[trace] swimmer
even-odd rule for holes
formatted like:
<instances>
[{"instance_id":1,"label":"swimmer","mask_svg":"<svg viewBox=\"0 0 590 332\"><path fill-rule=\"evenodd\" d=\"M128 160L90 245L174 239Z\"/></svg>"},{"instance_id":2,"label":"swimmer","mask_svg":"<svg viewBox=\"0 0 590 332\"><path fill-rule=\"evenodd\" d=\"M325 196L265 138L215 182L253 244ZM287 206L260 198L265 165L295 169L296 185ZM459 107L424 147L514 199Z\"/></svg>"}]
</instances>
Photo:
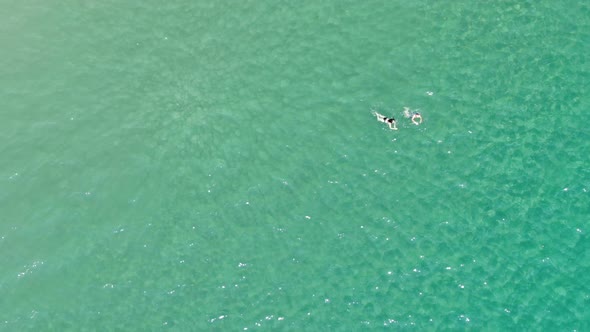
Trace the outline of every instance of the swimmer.
<instances>
[{"instance_id":1,"label":"swimmer","mask_svg":"<svg viewBox=\"0 0 590 332\"><path fill-rule=\"evenodd\" d=\"M421 124L423 120L421 114L418 112L412 112L409 107L404 107L404 116L407 118L411 118L412 123L416 125L417 125Z\"/></svg>"},{"instance_id":2,"label":"swimmer","mask_svg":"<svg viewBox=\"0 0 590 332\"><path fill-rule=\"evenodd\" d=\"M385 116L374 111L373 110L373 115L375 115L376 116L378 121L382 122L387 123L390 129L394 130L398 130L398 128L396 126L396 121L393 117L389 118Z\"/></svg>"}]
</instances>

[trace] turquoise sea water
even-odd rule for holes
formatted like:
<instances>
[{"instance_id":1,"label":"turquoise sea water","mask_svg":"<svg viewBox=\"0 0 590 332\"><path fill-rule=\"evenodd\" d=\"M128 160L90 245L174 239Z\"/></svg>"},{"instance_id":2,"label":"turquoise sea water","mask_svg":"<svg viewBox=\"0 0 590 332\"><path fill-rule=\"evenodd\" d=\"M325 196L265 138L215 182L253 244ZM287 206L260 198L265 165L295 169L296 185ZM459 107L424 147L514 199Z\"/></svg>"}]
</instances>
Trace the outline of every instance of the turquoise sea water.
<instances>
[{"instance_id":1,"label":"turquoise sea water","mask_svg":"<svg viewBox=\"0 0 590 332\"><path fill-rule=\"evenodd\" d=\"M308 331L401 330L590 331L590 176L589 85L590 5L581 1L172 1L3 1L0 21L0 331L202 331L273 330ZM371 109L397 117L399 131L391 131L371 115ZM416 127L401 115L404 106L421 110L425 123Z\"/></svg>"}]
</instances>

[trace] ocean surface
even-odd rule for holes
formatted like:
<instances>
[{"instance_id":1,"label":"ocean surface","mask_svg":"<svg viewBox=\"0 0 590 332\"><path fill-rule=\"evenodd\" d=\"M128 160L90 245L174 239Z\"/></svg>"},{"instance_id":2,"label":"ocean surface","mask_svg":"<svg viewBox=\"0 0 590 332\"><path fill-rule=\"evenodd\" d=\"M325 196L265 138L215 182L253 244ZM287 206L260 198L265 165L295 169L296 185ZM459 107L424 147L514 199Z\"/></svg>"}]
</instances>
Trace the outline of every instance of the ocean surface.
<instances>
[{"instance_id":1,"label":"ocean surface","mask_svg":"<svg viewBox=\"0 0 590 332\"><path fill-rule=\"evenodd\" d=\"M390 330L590 331L590 1L425 1L251 1L112 1L30 1L0 0L0 331L335 331ZM370 114L372 110L397 118L399 130L394 132ZM401 114L404 107L420 111L425 121L417 127Z\"/></svg>"}]
</instances>

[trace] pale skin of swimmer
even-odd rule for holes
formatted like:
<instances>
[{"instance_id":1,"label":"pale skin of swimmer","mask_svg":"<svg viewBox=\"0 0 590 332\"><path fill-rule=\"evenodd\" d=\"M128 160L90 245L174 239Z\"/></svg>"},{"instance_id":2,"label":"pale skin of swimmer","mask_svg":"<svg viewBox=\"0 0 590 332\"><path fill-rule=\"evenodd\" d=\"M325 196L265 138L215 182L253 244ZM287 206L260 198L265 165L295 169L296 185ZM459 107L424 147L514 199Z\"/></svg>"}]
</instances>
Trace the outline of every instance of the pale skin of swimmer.
<instances>
[{"instance_id":1,"label":"pale skin of swimmer","mask_svg":"<svg viewBox=\"0 0 590 332\"><path fill-rule=\"evenodd\" d=\"M423 120L421 114L418 112L412 112L409 107L404 107L404 116L407 118L411 118L412 123L416 125L417 125L421 124Z\"/></svg>"},{"instance_id":2,"label":"pale skin of swimmer","mask_svg":"<svg viewBox=\"0 0 590 332\"><path fill-rule=\"evenodd\" d=\"M390 118L383 115L374 111L373 110L373 115L375 115L376 116L378 121L382 122L387 123L390 129L394 130L398 130L398 128L396 126L396 120L392 117Z\"/></svg>"}]
</instances>

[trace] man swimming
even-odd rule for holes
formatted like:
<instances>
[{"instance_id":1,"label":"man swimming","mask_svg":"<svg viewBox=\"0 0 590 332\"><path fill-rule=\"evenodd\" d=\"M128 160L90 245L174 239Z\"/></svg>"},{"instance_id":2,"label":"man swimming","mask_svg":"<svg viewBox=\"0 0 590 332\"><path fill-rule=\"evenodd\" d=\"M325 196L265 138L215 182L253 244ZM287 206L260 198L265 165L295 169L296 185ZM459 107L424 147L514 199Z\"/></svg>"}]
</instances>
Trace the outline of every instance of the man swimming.
<instances>
[{"instance_id":1,"label":"man swimming","mask_svg":"<svg viewBox=\"0 0 590 332\"><path fill-rule=\"evenodd\" d=\"M387 123L390 129L394 130L398 130L398 128L396 126L396 121L393 117L389 118L385 116L374 111L373 110L373 115L375 115L376 116L378 121L382 122Z\"/></svg>"},{"instance_id":2,"label":"man swimming","mask_svg":"<svg viewBox=\"0 0 590 332\"><path fill-rule=\"evenodd\" d=\"M404 116L407 118L411 118L412 123L416 125L417 125L421 124L423 120L421 114L418 112L412 112L409 107L404 107Z\"/></svg>"}]
</instances>

